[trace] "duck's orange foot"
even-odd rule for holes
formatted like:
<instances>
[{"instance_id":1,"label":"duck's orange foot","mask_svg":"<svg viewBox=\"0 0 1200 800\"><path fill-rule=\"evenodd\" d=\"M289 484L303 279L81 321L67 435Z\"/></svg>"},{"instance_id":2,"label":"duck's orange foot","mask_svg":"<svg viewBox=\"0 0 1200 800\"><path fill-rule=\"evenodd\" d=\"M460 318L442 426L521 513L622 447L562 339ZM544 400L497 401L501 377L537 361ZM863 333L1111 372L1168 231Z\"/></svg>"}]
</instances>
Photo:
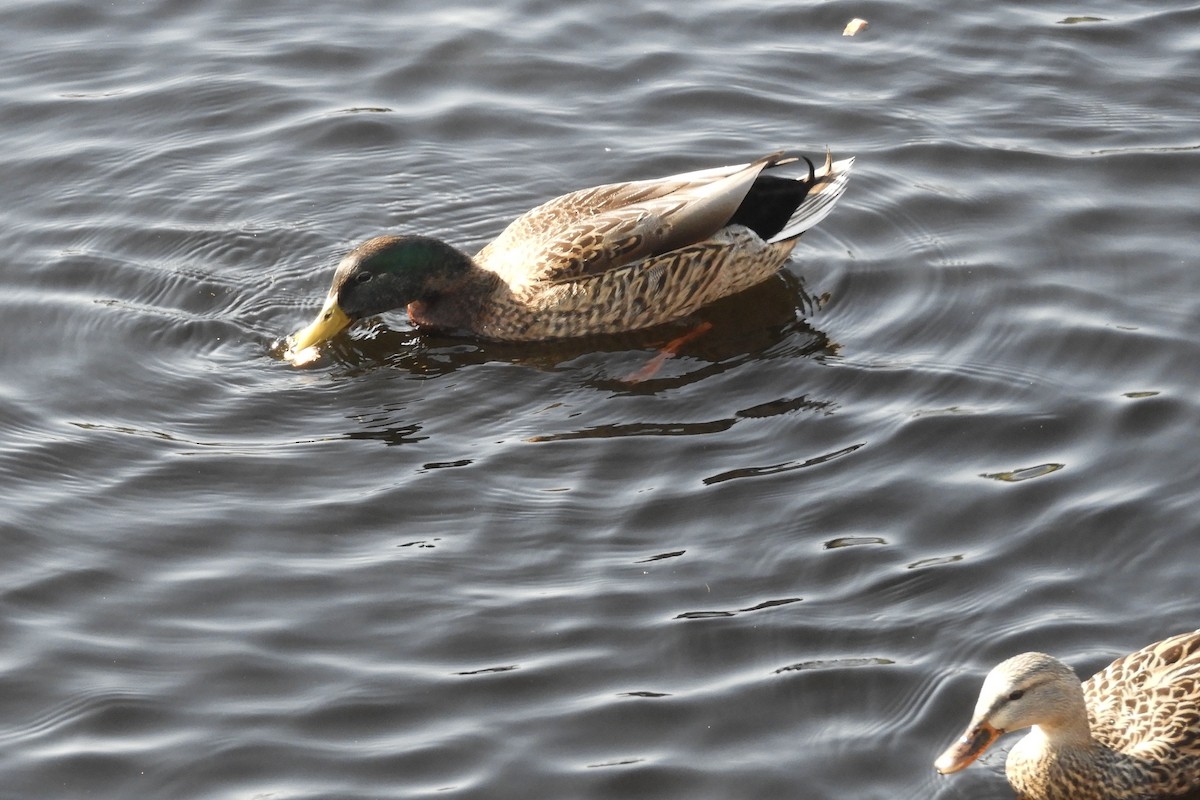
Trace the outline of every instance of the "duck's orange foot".
<instances>
[{"instance_id":1,"label":"duck's orange foot","mask_svg":"<svg viewBox=\"0 0 1200 800\"><path fill-rule=\"evenodd\" d=\"M667 359L675 357L684 345L712 329L713 323L705 321L663 346L658 353L641 368L624 379L625 383L639 383L654 377L660 370Z\"/></svg>"}]
</instances>

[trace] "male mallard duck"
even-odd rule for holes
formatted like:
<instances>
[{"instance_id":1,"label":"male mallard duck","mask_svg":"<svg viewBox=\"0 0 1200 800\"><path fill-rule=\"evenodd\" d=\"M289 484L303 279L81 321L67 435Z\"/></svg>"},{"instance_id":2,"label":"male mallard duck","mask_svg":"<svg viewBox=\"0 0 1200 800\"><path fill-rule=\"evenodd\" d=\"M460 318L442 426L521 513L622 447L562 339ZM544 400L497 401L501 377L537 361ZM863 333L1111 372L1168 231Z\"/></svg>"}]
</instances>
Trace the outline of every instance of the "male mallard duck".
<instances>
[{"instance_id":1,"label":"male mallard duck","mask_svg":"<svg viewBox=\"0 0 1200 800\"><path fill-rule=\"evenodd\" d=\"M1081 685L1070 667L1043 653L1025 653L1000 663L984 680L972 722L962 737L935 761L935 768L944 775L966 767L1003 733L1032 726L1032 730L1013 747L1006 760L1007 779L1019 795L1035 800L1124 800L1173 797L1200 789L1200 631L1175 636L1118 659Z\"/></svg>"},{"instance_id":2,"label":"male mallard duck","mask_svg":"<svg viewBox=\"0 0 1200 800\"><path fill-rule=\"evenodd\" d=\"M824 218L844 191L853 158L834 163L829 153L819 170L806 158L807 170L802 176L780 177L774 169L802 160L779 153L749 163L680 174L658 179L604 185L563 195L521 215L473 258L443 242L423 236L393 235L376 237L356 247L338 264L330 291L316 321L289 338L288 358L333 336L358 319L406 306L411 320L419 326L462 331L493 340L527 341L630 331L678 319L711 302L763 282L783 265L801 234Z\"/></svg>"}]
</instances>

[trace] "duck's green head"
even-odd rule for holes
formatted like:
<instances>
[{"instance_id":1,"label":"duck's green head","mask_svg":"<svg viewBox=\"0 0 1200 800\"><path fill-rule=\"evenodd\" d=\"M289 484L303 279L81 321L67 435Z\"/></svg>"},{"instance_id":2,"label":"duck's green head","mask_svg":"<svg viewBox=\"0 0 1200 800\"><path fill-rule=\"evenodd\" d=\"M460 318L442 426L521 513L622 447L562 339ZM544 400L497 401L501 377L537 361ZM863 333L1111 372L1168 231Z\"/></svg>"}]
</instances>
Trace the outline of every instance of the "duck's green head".
<instances>
[{"instance_id":1,"label":"duck's green head","mask_svg":"<svg viewBox=\"0 0 1200 800\"><path fill-rule=\"evenodd\" d=\"M402 308L413 302L430 299L456 286L471 267L470 259L446 243L428 237L405 235L390 235L373 238L358 246L344 257L336 269L331 288L314 323L288 337L288 352L294 354L328 340L357 320L387 311Z\"/></svg>"}]
</instances>

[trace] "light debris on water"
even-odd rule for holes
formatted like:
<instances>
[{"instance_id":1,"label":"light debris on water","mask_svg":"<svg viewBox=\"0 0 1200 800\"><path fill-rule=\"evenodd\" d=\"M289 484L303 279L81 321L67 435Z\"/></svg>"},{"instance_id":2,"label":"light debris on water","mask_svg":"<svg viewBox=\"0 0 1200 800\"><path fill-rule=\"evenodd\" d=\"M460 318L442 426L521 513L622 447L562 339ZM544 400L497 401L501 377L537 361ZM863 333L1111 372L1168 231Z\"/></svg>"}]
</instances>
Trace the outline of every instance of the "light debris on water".
<instances>
[{"instance_id":1,"label":"light debris on water","mask_svg":"<svg viewBox=\"0 0 1200 800\"><path fill-rule=\"evenodd\" d=\"M853 18L846 26L843 31L843 36L852 36L867 28L869 24L866 20L859 18Z\"/></svg>"}]
</instances>

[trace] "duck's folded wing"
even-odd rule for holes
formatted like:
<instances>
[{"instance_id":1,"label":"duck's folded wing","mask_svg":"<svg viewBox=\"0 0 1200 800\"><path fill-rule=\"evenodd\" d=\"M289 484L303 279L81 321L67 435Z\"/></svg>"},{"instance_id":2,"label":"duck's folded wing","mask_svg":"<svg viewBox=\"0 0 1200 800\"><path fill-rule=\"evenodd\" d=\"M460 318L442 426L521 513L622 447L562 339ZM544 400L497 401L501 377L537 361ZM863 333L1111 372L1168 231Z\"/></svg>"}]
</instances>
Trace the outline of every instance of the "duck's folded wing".
<instances>
[{"instance_id":1,"label":"duck's folded wing","mask_svg":"<svg viewBox=\"0 0 1200 800\"><path fill-rule=\"evenodd\" d=\"M564 195L522 215L475 257L478 264L501 275L513 287L544 281L557 282L587 277L709 238L728 222L763 169L779 160L779 156L770 156L751 163L682 174L656 180L611 184Z\"/></svg>"}]
</instances>

